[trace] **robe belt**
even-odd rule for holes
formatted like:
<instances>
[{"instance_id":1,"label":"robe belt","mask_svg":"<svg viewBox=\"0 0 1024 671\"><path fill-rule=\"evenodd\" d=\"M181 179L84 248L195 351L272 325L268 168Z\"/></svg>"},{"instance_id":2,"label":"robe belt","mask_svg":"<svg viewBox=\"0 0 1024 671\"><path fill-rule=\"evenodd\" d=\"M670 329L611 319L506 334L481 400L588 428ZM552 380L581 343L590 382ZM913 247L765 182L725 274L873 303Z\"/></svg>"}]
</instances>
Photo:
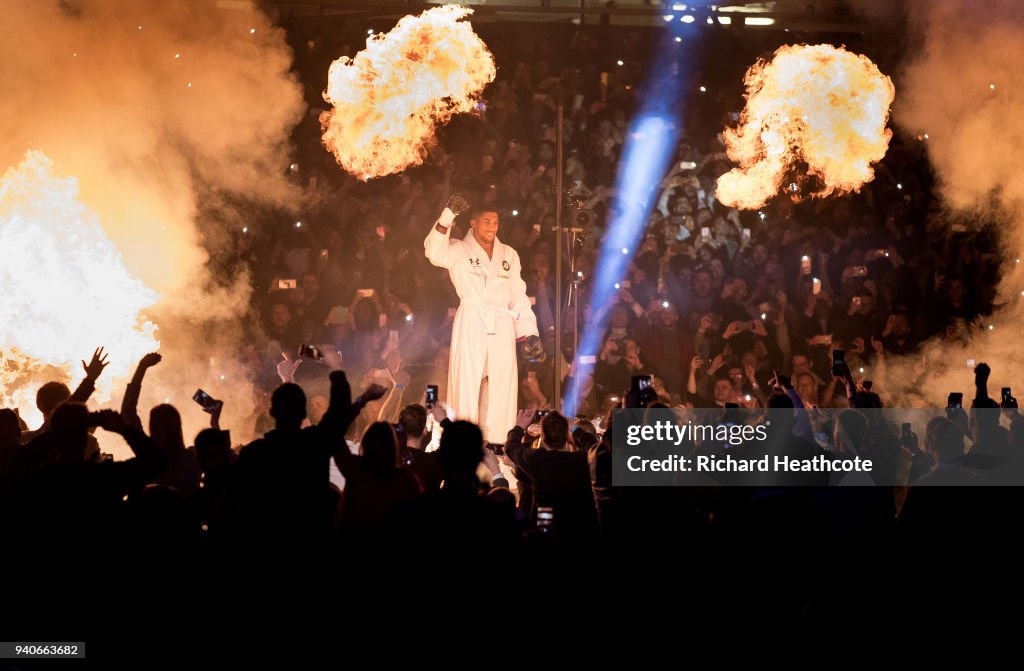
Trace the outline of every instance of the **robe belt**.
<instances>
[{"instance_id":1,"label":"robe belt","mask_svg":"<svg viewBox=\"0 0 1024 671\"><path fill-rule=\"evenodd\" d=\"M470 308L476 311L480 316L484 322L486 335L492 335L496 333L496 320L498 314L506 314L515 320L517 313L505 307L493 305L483 301L462 300L459 308Z\"/></svg>"}]
</instances>

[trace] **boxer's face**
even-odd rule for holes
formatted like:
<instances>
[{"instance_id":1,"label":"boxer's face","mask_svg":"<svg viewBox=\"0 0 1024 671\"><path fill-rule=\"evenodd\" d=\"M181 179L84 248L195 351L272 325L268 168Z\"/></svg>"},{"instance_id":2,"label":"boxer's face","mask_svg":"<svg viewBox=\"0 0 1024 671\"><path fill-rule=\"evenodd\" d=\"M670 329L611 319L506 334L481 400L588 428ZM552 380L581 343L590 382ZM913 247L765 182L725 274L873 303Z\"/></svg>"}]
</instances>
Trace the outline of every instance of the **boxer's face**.
<instances>
[{"instance_id":1,"label":"boxer's face","mask_svg":"<svg viewBox=\"0 0 1024 671\"><path fill-rule=\"evenodd\" d=\"M499 226L499 219L497 213L493 211L483 211L475 219L471 220L470 225L478 242L489 245L494 243Z\"/></svg>"}]
</instances>

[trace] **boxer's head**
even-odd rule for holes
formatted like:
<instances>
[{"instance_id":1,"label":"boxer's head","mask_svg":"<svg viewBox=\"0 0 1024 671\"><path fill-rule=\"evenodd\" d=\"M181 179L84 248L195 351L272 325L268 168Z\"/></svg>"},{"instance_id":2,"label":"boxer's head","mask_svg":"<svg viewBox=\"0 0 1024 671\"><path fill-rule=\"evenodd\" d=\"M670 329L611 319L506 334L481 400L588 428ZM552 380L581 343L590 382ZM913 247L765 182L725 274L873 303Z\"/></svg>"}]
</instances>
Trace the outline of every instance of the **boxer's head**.
<instances>
[{"instance_id":1,"label":"boxer's head","mask_svg":"<svg viewBox=\"0 0 1024 671\"><path fill-rule=\"evenodd\" d=\"M495 241L499 226L499 220L497 212L493 210L482 209L474 212L470 221L470 226L478 243L485 245L492 245Z\"/></svg>"}]
</instances>

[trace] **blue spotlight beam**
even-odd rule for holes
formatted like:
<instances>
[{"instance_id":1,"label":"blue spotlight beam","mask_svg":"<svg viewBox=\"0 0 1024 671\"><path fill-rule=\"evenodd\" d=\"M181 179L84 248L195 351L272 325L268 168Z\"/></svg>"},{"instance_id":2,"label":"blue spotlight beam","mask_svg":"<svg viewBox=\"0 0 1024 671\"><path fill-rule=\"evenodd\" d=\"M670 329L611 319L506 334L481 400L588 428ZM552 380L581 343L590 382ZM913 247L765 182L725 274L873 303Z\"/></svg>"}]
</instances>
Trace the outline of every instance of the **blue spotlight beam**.
<instances>
[{"instance_id":1,"label":"blue spotlight beam","mask_svg":"<svg viewBox=\"0 0 1024 671\"><path fill-rule=\"evenodd\" d=\"M686 56L697 52L689 45L695 32L691 27L679 25L662 33L661 45L649 78L641 95L641 107L631 122L620 160L616 184L616 195L601 246L598 263L589 297L592 314L583 332L574 368L573 385L563 402L562 412L568 417L573 417L579 405L579 361L581 356L596 356L601 346L607 319L606 306L616 291L615 285L621 282L634 256L656 201L659 184L673 157L681 125L680 105L689 82ZM685 32L691 37L680 42L674 39Z\"/></svg>"}]
</instances>

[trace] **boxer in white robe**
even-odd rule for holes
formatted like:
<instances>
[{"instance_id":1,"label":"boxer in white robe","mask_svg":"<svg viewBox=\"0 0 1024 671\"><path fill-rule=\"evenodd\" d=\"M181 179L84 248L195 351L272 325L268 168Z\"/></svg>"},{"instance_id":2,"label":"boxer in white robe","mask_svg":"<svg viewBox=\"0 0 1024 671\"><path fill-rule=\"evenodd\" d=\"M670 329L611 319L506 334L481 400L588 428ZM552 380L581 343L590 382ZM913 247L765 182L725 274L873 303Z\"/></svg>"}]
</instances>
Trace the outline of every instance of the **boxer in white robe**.
<instances>
[{"instance_id":1,"label":"boxer in white robe","mask_svg":"<svg viewBox=\"0 0 1024 671\"><path fill-rule=\"evenodd\" d=\"M521 264L517 252L497 239L498 215L494 210L479 209L470 222L471 230L462 240L450 240L451 226L456 216L468 208L468 203L456 193L451 199L425 240L425 255L433 265L447 269L461 302L454 318L446 402L454 409L457 419L472 421L480 426L487 442L504 443L509 430L515 425L518 395L517 340L529 351L541 352L536 321L521 273Z\"/></svg>"}]
</instances>

